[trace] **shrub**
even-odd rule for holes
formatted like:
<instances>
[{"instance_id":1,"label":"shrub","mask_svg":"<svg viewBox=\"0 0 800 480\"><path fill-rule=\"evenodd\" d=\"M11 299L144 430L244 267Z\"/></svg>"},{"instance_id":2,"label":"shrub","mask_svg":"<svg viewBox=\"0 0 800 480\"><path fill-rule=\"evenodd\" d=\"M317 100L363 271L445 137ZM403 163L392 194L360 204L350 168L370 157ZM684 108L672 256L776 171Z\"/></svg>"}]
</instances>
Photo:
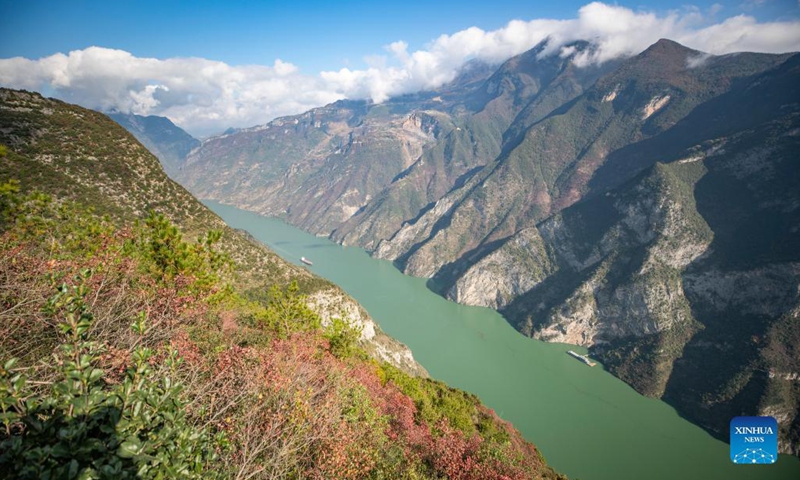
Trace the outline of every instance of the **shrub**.
<instances>
[{"instance_id":1,"label":"shrub","mask_svg":"<svg viewBox=\"0 0 800 480\"><path fill-rule=\"evenodd\" d=\"M188 289L195 293L208 293L216 287L221 279L220 273L225 271L230 265L229 258L215 250L214 245L221 239L221 231L211 230L201 237L194 244L183 241L182 232L164 216L151 210L148 217L138 225L136 238L130 240L127 245L130 253L138 256L145 264L150 266L150 273L166 282L170 282L180 277L193 279Z\"/></svg>"},{"instance_id":2,"label":"shrub","mask_svg":"<svg viewBox=\"0 0 800 480\"><path fill-rule=\"evenodd\" d=\"M213 249L218 236L212 233L195 243L184 241L180 230L156 213L132 228L117 229L78 204L60 202L40 193L21 194L17 184L0 184L0 203L4 223L0 224L0 304L5 310L0 332L0 440L0 477L27 478L446 478L530 478L542 465L537 452L478 402L477 398L435 381L411 377L393 367L365 361L356 343L361 332L340 318L323 328L320 317L309 308L298 282L271 287L245 297L226 283L227 260Z\"/></svg>"},{"instance_id":3,"label":"shrub","mask_svg":"<svg viewBox=\"0 0 800 480\"><path fill-rule=\"evenodd\" d=\"M308 306L305 296L299 293L299 287L297 281L293 281L286 289L282 289L276 285L271 288L266 308L259 312L259 320L262 325L275 332L279 338L286 338L293 333L314 331L321 328L321 318Z\"/></svg>"},{"instance_id":4,"label":"shrub","mask_svg":"<svg viewBox=\"0 0 800 480\"><path fill-rule=\"evenodd\" d=\"M76 287L62 285L48 305L54 311L63 312L65 319L58 325L64 340L54 358L60 374L43 388L15 368L16 359L7 360L0 371L0 418L4 426L0 434L0 464L7 475L16 478L57 478L61 479L126 478L216 478L217 472L206 467L216 458L214 445L224 445L223 438L212 438L208 432L189 423L184 414L184 405L180 397L182 386L161 372L155 372L151 366L154 351L138 346L132 353L129 366L122 381L114 385L98 365L103 346L87 338L93 319L84 301L87 290L82 282L91 274L85 271ZM181 361L174 352L166 352L162 364L167 371L175 369ZM144 320L140 319L135 328L141 335Z\"/></svg>"},{"instance_id":5,"label":"shrub","mask_svg":"<svg viewBox=\"0 0 800 480\"><path fill-rule=\"evenodd\" d=\"M324 337L328 340L331 353L340 358L350 357L357 350L357 343L361 336L361 328L335 316L325 330Z\"/></svg>"}]
</instances>

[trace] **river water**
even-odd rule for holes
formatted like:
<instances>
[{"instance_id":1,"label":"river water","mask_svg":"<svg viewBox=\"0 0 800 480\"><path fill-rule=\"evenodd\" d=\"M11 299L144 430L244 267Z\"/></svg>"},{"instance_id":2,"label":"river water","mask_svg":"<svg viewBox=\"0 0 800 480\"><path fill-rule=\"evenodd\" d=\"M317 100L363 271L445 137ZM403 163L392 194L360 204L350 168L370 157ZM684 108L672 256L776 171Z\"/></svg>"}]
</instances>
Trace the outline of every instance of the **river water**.
<instances>
[{"instance_id":1,"label":"river water","mask_svg":"<svg viewBox=\"0 0 800 480\"><path fill-rule=\"evenodd\" d=\"M425 280L404 275L389 262L373 259L362 249L340 246L325 238L315 237L281 221L206 200L206 205L223 218L230 227L246 230L289 262L300 265L299 258L304 256L313 261L312 272L337 284L363 305L385 332L408 345L416 358L434 378L476 394L503 418L510 421L541 450L550 465L574 479L590 480L663 479L731 480L736 479L800 479L800 459L782 454L776 464L746 466L730 464L728 445L712 437L702 429L683 419L667 403L641 396L626 384L604 371L601 365L592 368L565 354L568 349L586 353L581 347L535 341L518 333L497 313L490 309L464 306L446 300L428 289Z\"/></svg>"}]
</instances>

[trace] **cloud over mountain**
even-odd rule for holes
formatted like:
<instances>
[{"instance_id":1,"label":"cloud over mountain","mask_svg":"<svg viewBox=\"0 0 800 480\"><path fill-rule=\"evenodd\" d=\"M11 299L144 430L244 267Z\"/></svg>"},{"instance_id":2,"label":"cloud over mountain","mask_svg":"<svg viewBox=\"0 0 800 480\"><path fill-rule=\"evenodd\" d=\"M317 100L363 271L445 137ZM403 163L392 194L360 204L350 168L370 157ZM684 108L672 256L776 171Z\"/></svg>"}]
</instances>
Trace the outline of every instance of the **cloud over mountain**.
<instances>
[{"instance_id":1,"label":"cloud over mountain","mask_svg":"<svg viewBox=\"0 0 800 480\"><path fill-rule=\"evenodd\" d=\"M137 57L126 51L97 47L56 54L36 60L22 58L0 59L0 85L35 90L92 108L167 116L194 134L203 135L218 132L230 126L243 127L265 122L278 116L297 113L342 98L370 98L378 103L392 96L438 86L451 80L466 61L475 58L495 64L529 49L546 38L550 39L548 53L556 53L568 42L582 38L594 42L597 48L576 60L579 64L603 62L616 57L636 54L660 38L670 38L692 48L714 54L723 54L738 51L783 52L800 50L800 21L759 22L753 17L741 15L714 22L718 8L705 13L693 7L661 14L594 2L581 7L576 18L566 20L536 19L529 21L514 20L498 30L488 31L473 27L448 35L441 35L423 49L410 52L405 42L398 41L386 46L384 56L370 56L367 68L320 72L317 76L303 73L293 64L276 59L272 66L253 65L237 66L201 58L181 58L159 59Z\"/></svg>"},{"instance_id":2,"label":"cloud over mountain","mask_svg":"<svg viewBox=\"0 0 800 480\"><path fill-rule=\"evenodd\" d=\"M126 51L96 47L64 53L60 53L38 60L15 58L0 61L0 85L41 91L81 105L102 110L116 110L127 113L165 115L195 133L215 132L229 125L248 125L336 100L342 96L329 88L318 78L299 74L296 66L277 59L272 66L231 66L221 62L198 58L176 58L163 60L136 57Z\"/></svg>"}]
</instances>

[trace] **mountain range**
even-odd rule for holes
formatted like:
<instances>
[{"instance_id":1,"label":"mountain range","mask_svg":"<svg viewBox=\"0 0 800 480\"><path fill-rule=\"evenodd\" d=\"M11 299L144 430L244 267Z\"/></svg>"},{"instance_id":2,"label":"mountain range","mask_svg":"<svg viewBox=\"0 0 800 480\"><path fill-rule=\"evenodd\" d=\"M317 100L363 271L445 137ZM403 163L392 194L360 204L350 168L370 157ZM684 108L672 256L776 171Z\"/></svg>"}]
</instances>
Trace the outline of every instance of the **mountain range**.
<instances>
[{"instance_id":1,"label":"mountain range","mask_svg":"<svg viewBox=\"0 0 800 480\"><path fill-rule=\"evenodd\" d=\"M780 423L782 452L800 453L800 210L798 155L800 144L800 55L743 53L713 56L667 40L661 40L636 56L588 66L576 59L595 48L591 42L574 42L551 54L546 42L497 66L469 62L452 82L434 90L393 98L381 104L346 100L205 140L177 163L176 179L197 196L284 219L308 231L363 248L412 275L430 278L429 286L454 301L497 309L522 333L538 339L584 345L613 373L643 394L664 399L697 424L725 439L730 417L745 414L773 415Z\"/></svg>"}]
</instances>

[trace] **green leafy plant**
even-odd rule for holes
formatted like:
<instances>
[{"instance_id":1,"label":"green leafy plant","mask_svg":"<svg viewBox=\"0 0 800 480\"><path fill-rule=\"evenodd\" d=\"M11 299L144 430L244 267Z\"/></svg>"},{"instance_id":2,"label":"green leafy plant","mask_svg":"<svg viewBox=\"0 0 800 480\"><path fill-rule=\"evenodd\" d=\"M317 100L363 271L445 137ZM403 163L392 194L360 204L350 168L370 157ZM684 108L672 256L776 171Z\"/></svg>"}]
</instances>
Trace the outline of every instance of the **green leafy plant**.
<instances>
[{"instance_id":1,"label":"green leafy plant","mask_svg":"<svg viewBox=\"0 0 800 480\"><path fill-rule=\"evenodd\" d=\"M151 365L157 358L151 349L138 347L133 350L123 379L115 384L98 365L103 346L87 338L94 319L84 300L87 293L85 282L92 274L87 269L79 275L75 286L61 285L47 306L52 312L63 314L63 321L58 325L64 340L53 359L59 370L53 382L32 381L23 371L15 368L16 359L7 360L0 371L0 416L3 426L0 436L0 464L4 473L14 478L94 479L101 478L215 478L219 473L206 467L217 457L216 449L225 445L224 437L214 437L206 430L192 425L185 416L180 384L173 381L171 375L181 362L175 351L160 353L159 363L165 371L157 373ZM145 331L141 315L134 325L134 330Z\"/></svg>"},{"instance_id":2,"label":"green leafy plant","mask_svg":"<svg viewBox=\"0 0 800 480\"><path fill-rule=\"evenodd\" d=\"M345 358L353 355L357 348L357 343L361 336L362 327L351 324L347 321L337 317L334 317L326 328L324 336L329 342L331 353L340 358Z\"/></svg>"},{"instance_id":3,"label":"green leafy plant","mask_svg":"<svg viewBox=\"0 0 800 480\"><path fill-rule=\"evenodd\" d=\"M321 318L308 306L305 296L300 294L297 281L293 281L285 290L275 285L270 290L269 299L265 309L260 314L260 320L271 330L277 333L278 337L285 338L292 333L318 330L321 326Z\"/></svg>"},{"instance_id":4,"label":"green leafy plant","mask_svg":"<svg viewBox=\"0 0 800 480\"><path fill-rule=\"evenodd\" d=\"M138 238L129 242L128 248L139 253L140 258L149 264L153 273L166 282L172 281L181 276L193 279L190 289L196 292L209 290L220 281L220 273L228 267L230 263L227 257L214 249L214 245L220 240L222 233L218 230L210 230L194 243L184 242L181 230L163 215L151 210L148 216L138 227Z\"/></svg>"}]
</instances>

